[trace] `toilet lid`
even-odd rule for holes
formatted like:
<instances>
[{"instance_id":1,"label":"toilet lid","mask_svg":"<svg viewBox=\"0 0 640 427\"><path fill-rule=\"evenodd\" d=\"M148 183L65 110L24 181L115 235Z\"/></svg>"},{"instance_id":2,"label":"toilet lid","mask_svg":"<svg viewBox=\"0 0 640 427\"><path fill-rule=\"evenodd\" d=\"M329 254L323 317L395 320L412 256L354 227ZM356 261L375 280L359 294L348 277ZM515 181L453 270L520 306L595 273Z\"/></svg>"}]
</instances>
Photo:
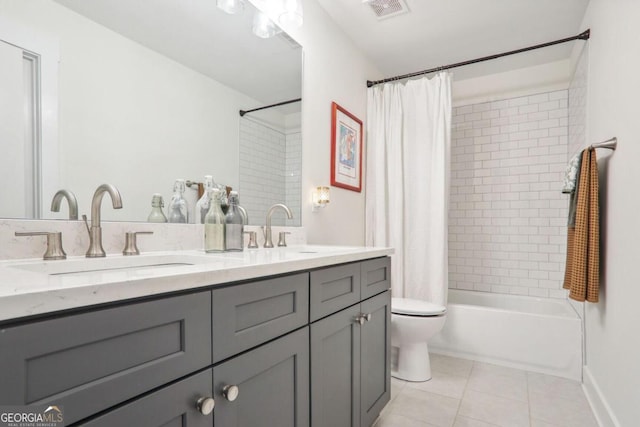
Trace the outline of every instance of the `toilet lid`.
<instances>
[{"instance_id":1,"label":"toilet lid","mask_svg":"<svg viewBox=\"0 0 640 427\"><path fill-rule=\"evenodd\" d=\"M401 298L392 298L391 311L396 314L401 314L419 316L431 316L444 314L446 311L446 307L425 301L413 299Z\"/></svg>"}]
</instances>

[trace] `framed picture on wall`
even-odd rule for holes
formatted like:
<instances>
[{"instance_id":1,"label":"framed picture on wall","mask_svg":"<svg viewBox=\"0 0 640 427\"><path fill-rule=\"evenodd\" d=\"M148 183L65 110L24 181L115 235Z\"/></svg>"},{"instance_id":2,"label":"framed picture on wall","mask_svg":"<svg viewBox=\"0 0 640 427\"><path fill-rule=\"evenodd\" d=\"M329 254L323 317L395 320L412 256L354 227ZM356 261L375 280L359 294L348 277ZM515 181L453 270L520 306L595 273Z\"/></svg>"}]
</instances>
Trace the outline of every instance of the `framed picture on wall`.
<instances>
[{"instance_id":1,"label":"framed picture on wall","mask_svg":"<svg viewBox=\"0 0 640 427\"><path fill-rule=\"evenodd\" d=\"M362 191L362 174L363 128L362 121L334 102L333 101L332 106L331 151L331 185L347 189L358 192Z\"/></svg>"}]
</instances>

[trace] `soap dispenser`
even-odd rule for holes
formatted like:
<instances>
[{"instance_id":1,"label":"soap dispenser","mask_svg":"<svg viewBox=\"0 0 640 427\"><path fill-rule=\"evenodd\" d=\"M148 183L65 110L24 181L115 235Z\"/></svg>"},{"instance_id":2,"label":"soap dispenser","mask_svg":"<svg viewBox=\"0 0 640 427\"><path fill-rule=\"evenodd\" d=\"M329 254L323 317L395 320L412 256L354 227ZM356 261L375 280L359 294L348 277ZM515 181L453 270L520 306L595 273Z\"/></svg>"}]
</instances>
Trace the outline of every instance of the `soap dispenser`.
<instances>
[{"instance_id":1,"label":"soap dispenser","mask_svg":"<svg viewBox=\"0 0 640 427\"><path fill-rule=\"evenodd\" d=\"M204 241L205 247L205 252L225 252L225 216L221 209L220 196L220 191L215 188L209 190L210 197L210 205L209 210L205 218L205 237Z\"/></svg>"},{"instance_id":2,"label":"soap dispenser","mask_svg":"<svg viewBox=\"0 0 640 427\"><path fill-rule=\"evenodd\" d=\"M195 214L195 224L204 224L204 221L209 209L210 200L209 195L209 190L213 188L214 184L213 177L210 175L205 175L204 180L204 191L202 197L198 201L196 205Z\"/></svg>"},{"instance_id":3,"label":"soap dispenser","mask_svg":"<svg viewBox=\"0 0 640 427\"><path fill-rule=\"evenodd\" d=\"M243 251L244 218L238 205L239 202L238 191L231 191L229 198L229 206L225 218L225 246L227 251Z\"/></svg>"},{"instance_id":4,"label":"soap dispenser","mask_svg":"<svg viewBox=\"0 0 640 427\"><path fill-rule=\"evenodd\" d=\"M158 193L154 193L152 197L152 201L151 203L152 209L148 217L147 221L155 223L165 223L168 221L167 218L162 210L164 207L164 201L162 195Z\"/></svg>"},{"instance_id":5,"label":"soap dispenser","mask_svg":"<svg viewBox=\"0 0 640 427\"><path fill-rule=\"evenodd\" d=\"M187 203L183 196L186 188L185 179L176 179L174 186L174 193L169 204L168 211L168 221L171 223L188 223L188 212Z\"/></svg>"}]
</instances>

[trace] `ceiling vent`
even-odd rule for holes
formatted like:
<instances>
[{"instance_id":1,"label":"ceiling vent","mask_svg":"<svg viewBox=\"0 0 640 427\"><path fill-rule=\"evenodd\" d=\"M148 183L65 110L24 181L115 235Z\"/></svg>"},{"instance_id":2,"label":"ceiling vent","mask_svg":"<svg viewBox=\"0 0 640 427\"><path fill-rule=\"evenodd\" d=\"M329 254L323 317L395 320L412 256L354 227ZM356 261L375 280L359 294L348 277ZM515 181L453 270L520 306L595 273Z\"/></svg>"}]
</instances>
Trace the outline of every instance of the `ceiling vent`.
<instances>
[{"instance_id":1,"label":"ceiling vent","mask_svg":"<svg viewBox=\"0 0 640 427\"><path fill-rule=\"evenodd\" d=\"M388 18L410 12L407 5L404 0L363 0L363 3L368 3L371 8L379 20Z\"/></svg>"}]
</instances>

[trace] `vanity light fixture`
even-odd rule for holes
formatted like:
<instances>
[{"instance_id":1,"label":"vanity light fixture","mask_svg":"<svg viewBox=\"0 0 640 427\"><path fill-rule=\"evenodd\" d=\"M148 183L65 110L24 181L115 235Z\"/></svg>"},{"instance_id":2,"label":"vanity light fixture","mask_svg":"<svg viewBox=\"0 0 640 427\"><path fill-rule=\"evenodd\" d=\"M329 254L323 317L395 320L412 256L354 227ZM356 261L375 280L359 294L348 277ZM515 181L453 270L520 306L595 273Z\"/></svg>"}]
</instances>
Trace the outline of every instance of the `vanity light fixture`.
<instances>
[{"instance_id":1,"label":"vanity light fixture","mask_svg":"<svg viewBox=\"0 0 640 427\"><path fill-rule=\"evenodd\" d=\"M324 186L318 186L312 190L312 212L318 212L319 208L324 208L330 201L330 187Z\"/></svg>"},{"instance_id":2,"label":"vanity light fixture","mask_svg":"<svg viewBox=\"0 0 640 427\"><path fill-rule=\"evenodd\" d=\"M216 0L216 4L218 8L229 14L236 14L241 13L244 9L244 0Z\"/></svg>"}]
</instances>

